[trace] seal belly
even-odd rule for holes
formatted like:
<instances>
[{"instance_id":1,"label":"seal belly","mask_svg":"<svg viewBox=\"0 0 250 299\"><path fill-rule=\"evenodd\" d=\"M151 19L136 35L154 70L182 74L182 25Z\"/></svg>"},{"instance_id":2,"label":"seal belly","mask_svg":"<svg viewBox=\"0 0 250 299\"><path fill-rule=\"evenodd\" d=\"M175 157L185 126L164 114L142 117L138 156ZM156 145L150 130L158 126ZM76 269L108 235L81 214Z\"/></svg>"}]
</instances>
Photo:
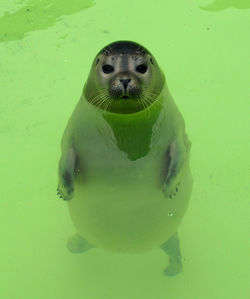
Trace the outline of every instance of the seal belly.
<instances>
[{"instance_id":1,"label":"seal belly","mask_svg":"<svg viewBox=\"0 0 250 299\"><path fill-rule=\"evenodd\" d=\"M87 164L85 168L88 174L85 176L80 173L75 180L75 196L69 203L69 208L72 220L78 231L84 238L97 247L116 252L139 252L151 249L157 247L170 237L176 230L185 212L188 202L191 185L191 178L188 163L182 177L179 191L174 199L170 200L164 197L159 179L162 162L156 154L150 154L142 158L135 161L129 161L124 153L113 151L106 155L103 151L101 156L93 151L86 160Z\"/></svg>"}]
</instances>

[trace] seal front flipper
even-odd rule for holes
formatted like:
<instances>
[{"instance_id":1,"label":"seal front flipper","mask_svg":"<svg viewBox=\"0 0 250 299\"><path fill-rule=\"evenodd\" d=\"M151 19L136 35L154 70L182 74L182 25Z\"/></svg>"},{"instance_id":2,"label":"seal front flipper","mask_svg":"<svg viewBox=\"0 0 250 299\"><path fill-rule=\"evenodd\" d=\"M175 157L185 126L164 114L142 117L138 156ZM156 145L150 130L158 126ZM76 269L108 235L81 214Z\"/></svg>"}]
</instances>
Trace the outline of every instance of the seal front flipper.
<instances>
[{"instance_id":1,"label":"seal front flipper","mask_svg":"<svg viewBox=\"0 0 250 299\"><path fill-rule=\"evenodd\" d=\"M58 190L58 195L65 200L69 200L73 198L74 194L74 173L76 161L76 153L74 149L73 148L69 148L64 152L62 154L59 162L58 173L58 187L57 192Z\"/></svg>"},{"instance_id":2,"label":"seal front flipper","mask_svg":"<svg viewBox=\"0 0 250 299\"><path fill-rule=\"evenodd\" d=\"M181 178L183 167L186 160L186 154L187 152L185 144L179 139L175 139L170 145L167 152L168 158L168 166L167 175L164 183L163 190L164 193L166 197L171 199L174 195L175 196L178 191L180 178Z\"/></svg>"}]
</instances>

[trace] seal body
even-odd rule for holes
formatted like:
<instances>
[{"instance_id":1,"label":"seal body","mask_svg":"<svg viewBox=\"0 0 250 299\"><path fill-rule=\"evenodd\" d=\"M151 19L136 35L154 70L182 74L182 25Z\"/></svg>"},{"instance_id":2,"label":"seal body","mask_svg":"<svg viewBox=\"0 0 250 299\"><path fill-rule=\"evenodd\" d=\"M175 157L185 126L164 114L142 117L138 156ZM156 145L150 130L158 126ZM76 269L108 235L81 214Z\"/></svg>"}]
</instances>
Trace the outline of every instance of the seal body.
<instances>
[{"instance_id":1,"label":"seal body","mask_svg":"<svg viewBox=\"0 0 250 299\"><path fill-rule=\"evenodd\" d=\"M147 105L145 101L140 109L138 103L133 104L133 95L124 96L124 89L118 90L117 102L109 103L112 109L105 109L105 106L95 105L89 100L91 95L98 86L93 64L89 80L85 86L81 97L67 125L62 141L62 154L59 164L59 192L64 199L68 200L70 215L78 233L92 245L109 251L130 253L144 251L159 247L175 233L187 208L191 191L192 181L189 165L189 157L190 143L185 132L184 121L170 94L164 78L161 72L161 85L154 76L151 94L154 100ZM140 85L140 80L132 79L131 84ZM131 106L126 110L126 105L131 99ZM128 78L130 73L126 71L126 76L122 83ZM140 89L135 97L140 97Z\"/></svg>"}]
</instances>

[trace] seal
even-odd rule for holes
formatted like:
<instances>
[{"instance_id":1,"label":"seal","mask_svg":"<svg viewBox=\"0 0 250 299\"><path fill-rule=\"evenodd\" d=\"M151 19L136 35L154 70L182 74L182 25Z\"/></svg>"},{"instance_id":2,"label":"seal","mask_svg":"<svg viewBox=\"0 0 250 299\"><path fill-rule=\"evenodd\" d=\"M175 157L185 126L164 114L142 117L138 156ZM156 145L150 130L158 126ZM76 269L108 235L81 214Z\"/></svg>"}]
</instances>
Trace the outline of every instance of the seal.
<instances>
[{"instance_id":1,"label":"seal","mask_svg":"<svg viewBox=\"0 0 250 299\"><path fill-rule=\"evenodd\" d=\"M106 46L95 57L81 97L70 118L62 138L61 147L61 156L58 169L58 195L68 202L71 217L78 233L69 240L68 247L71 252L83 252L93 247L97 247L110 251L128 253L140 252L160 247L169 255L169 265L165 271L165 275L175 275L182 270L181 255L177 230L187 208L192 186L192 179L189 164L190 142L185 131L185 123L169 91L163 74L154 56L144 47L137 43L129 41L117 41Z\"/></svg>"}]
</instances>

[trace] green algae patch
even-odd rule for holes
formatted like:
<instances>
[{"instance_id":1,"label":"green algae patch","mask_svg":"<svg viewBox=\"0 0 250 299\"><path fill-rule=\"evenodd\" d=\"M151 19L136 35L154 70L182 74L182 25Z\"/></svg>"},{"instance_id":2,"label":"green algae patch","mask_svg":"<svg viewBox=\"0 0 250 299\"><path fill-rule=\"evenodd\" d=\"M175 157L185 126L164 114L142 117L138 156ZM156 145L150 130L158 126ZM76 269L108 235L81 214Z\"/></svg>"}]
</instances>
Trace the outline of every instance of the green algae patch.
<instances>
[{"instance_id":1,"label":"green algae patch","mask_svg":"<svg viewBox=\"0 0 250 299\"><path fill-rule=\"evenodd\" d=\"M215 11L213 12L224 10L233 7L233 8L242 9L249 9L250 7L250 1L246 0L216 0L216 1L206 6L201 6L200 8L204 10L211 11Z\"/></svg>"},{"instance_id":2,"label":"green algae patch","mask_svg":"<svg viewBox=\"0 0 250 299\"><path fill-rule=\"evenodd\" d=\"M41 30L46 29L54 25L63 16L70 15L79 12L84 9L91 7L94 3L93 0L73 0L69 1L55 0L31 0L27 2L22 0L17 4L25 4L20 9L12 13L7 11L0 19L0 42L12 41L17 40L23 39L29 33L37 30Z\"/></svg>"}]
</instances>

